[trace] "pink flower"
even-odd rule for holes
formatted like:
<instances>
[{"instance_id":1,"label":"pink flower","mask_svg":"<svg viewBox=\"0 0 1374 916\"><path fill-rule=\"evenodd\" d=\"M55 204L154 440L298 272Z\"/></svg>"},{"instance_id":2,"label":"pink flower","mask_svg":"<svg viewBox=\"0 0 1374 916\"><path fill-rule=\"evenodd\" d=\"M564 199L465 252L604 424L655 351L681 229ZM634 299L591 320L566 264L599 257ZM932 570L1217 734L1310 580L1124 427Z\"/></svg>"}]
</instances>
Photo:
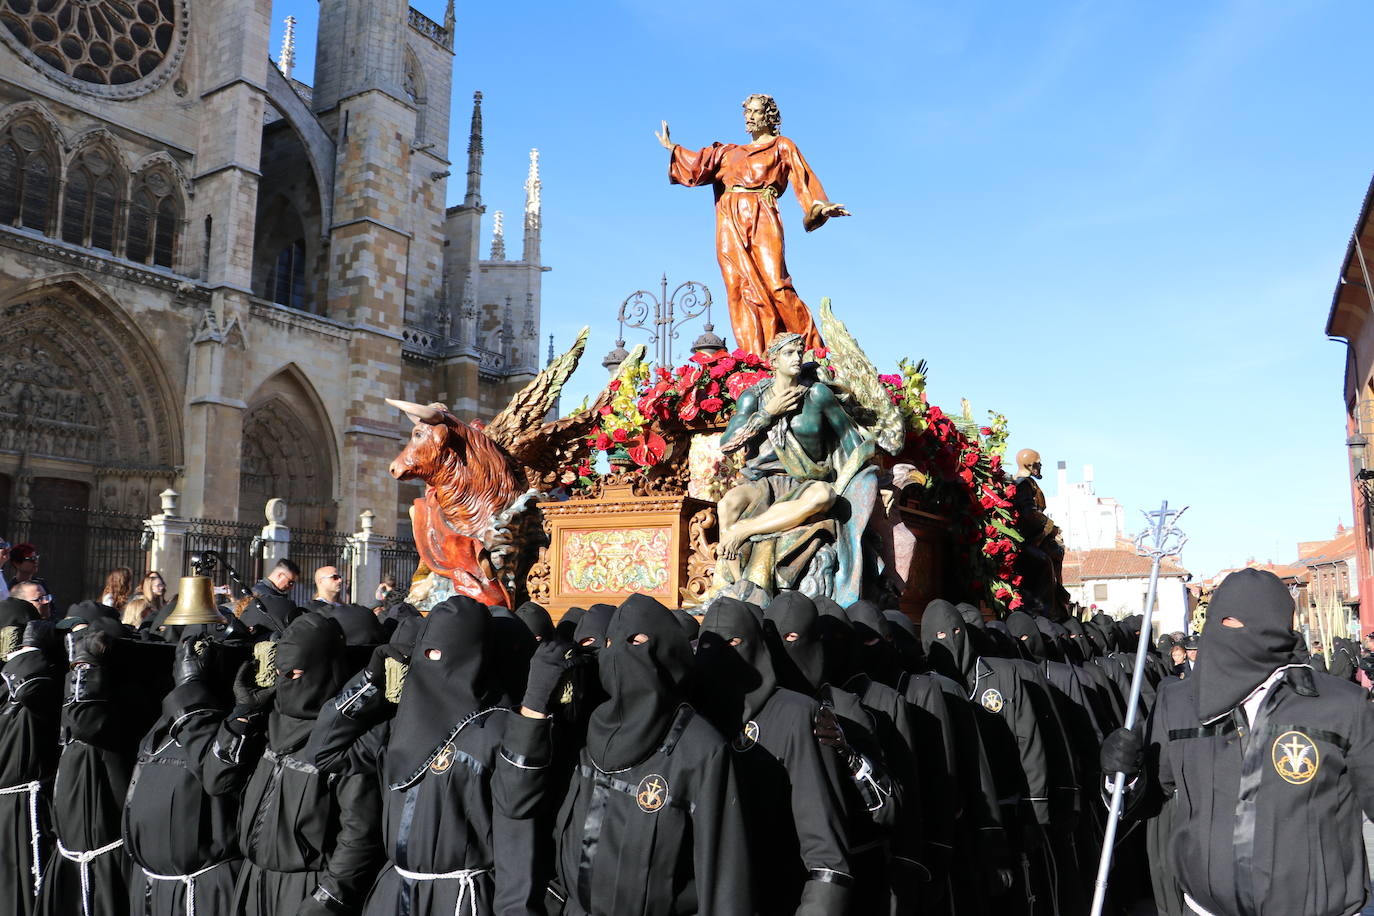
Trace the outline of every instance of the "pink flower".
<instances>
[{"instance_id":1,"label":"pink flower","mask_svg":"<svg viewBox=\"0 0 1374 916\"><path fill-rule=\"evenodd\" d=\"M602 406L598 411L601 416L609 416L613 413L613 409L611 405L607 404Z\"/></svg>"},{"instance_id":2,"label":"pink flower","mask_svg":"<svg viewBox=\"0 0 1374 916\"><path fill-rule=\"evenodd\" d=\"M828 358L828 347L819 347L814 350L814 355L816 359L821 360Z\"/></svg>"}]
</instances>

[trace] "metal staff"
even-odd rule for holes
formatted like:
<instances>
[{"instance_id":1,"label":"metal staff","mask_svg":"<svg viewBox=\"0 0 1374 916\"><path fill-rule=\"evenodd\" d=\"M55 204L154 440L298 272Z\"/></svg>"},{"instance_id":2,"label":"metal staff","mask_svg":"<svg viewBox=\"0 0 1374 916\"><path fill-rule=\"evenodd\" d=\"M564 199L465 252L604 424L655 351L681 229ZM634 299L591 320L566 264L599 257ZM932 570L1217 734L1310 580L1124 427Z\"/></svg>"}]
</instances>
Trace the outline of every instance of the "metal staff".
<instances>
[{"instance_id":1,"label":"metal staff","mask_svg":"<svg viewBox=\"0 0 1374 916\"><path fill-rule=\"evenodd\" d=\"M1188 538L1175 525L1187 508L1171 512L1165 500L1158 511L1144 513L1150 525L1136 538L1137 554L1152 558L1152 563L1140 635L1137 647L1132 681L1124 727L1132 729L1137 717L1152 624L1160 568L1163 557L1179 555ZM1105 903L1106 892L1119 820L1124 799L1125 773L1118 771L1113 776L1111 799L1097 874L1091 916L1101 916ZM1147 543L1152 536L1153 543Z\"/></svg>"}]
</instances>

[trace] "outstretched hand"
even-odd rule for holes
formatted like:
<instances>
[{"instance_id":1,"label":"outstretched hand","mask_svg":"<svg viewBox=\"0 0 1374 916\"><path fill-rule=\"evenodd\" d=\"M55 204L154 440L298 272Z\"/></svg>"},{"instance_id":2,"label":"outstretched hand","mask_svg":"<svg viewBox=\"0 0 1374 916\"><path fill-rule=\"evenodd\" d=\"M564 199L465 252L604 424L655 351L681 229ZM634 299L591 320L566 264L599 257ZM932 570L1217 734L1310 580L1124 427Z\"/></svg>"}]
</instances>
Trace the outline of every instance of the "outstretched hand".
<instances>
[{"instance_id":1,"label":"outstretched hand","mask_svg":"<svg viewBox=\"0 0 1374 916\"><path fill-rule=\"evenodd\" d=\"M853 215L843 205L834 203L827 203L820 208L820 215L829 218L841 217Z\"/></svg>"},{"instance_id":2,"label":"outstretched hand","mask_svg":"<svg viewBox=\"0 0 1374 916\"><path fill-rule=\"evenodd\" d=\"M661 145L666 149L671 150L676 144L671 140L668 123L664 119L661 123L662 132L655 131L655 135Z\"/></svg>"}]
</instances>

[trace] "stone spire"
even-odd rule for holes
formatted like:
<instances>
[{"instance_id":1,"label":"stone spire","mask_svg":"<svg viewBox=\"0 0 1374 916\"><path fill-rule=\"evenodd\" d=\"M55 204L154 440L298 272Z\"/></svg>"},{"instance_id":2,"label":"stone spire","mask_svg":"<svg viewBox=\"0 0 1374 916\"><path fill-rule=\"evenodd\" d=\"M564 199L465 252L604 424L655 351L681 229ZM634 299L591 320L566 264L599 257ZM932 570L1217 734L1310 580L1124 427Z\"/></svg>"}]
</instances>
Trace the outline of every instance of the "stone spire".
<instances>
[{"instance_id":1,"label":"stone spire","mask_svg":"<svg viewBox=\"0 0 1374 916\"><path fill-rule=\"evenodd\" d=\"M507 260L504 235L504 216L503 211L498 210L494 212L493 231L490 259L494 261L502 261Z\"/></svg>"},{"instance_id":2,"label":"stone spire","mask_svg":"<svg viewBox=\"0 0 1374 916\"><path fill-rule=\"evenodd\" d=\"M473 97L473 108L468 149L467 187L464 202L464 207L477 207L481 205L480 195L481 161L483 152L481 107L482 93L476 90Z\"/></svg>"},{"instance_id":3,"label":"stone spire","mask_svg":"<svg viewBox=\"0 0 1374 916\"><path fill-rule=\"evenodd\" d=\"M454 46L455 22L455 7L454 0L448 0L443 24L447 46L451 51Z\"/></svg>"},{"instance_id":4,"label":"stone spire","mask_svg":"<svg viewBox=\"0 0 1374 916\"><path fill-rule=\"evenodd\" d=\"M290 81L295 62L295 26L297 21L294 16L286 16L285 21L285 31L283 36L278 66L283 75Z\"/></svg>"},{"instance_id":5,"label":"stone spire","mask_svg":"<svg viewBox=\"0 0 1374 916\"><path fill-rule=\"evenodd\" d=\"M550 333L549 338L549 342L546 366L552 364L555 358L554 335Z\"/></svg>"},{"instance_id":6,"label":"stone spire","mask_svg":"<svg viewBox=\"0 0 1374 916\"><path fill-rule=\"evenodd\" d=\"M539 172L539 151L533 148L530 152L530 162L528 176L525 185L526 196L524 228L524 243L523 260L528 263L538 263L540 259L541 197L542 187Z\"/></svg>"}]
</instances>

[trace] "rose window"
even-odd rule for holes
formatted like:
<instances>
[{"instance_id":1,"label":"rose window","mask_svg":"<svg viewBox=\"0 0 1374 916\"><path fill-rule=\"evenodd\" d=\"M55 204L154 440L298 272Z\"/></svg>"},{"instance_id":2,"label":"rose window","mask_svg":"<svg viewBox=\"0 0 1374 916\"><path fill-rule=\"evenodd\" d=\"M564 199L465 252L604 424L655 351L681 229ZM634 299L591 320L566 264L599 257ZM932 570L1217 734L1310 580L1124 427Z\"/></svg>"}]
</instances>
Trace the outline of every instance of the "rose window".
<instances>
[{"instance_id":1,"label":"rose window","mask_svg":"<svg viewBox=\"0 0 1374 916\"><path fill-rule=\"evenodd\" d=\"M117 90L140 83L165 70L164 64L179 56L185 37L183 0L0 0L0 36L30 61L71 87Z\"/></svg>"}]
</instances>

